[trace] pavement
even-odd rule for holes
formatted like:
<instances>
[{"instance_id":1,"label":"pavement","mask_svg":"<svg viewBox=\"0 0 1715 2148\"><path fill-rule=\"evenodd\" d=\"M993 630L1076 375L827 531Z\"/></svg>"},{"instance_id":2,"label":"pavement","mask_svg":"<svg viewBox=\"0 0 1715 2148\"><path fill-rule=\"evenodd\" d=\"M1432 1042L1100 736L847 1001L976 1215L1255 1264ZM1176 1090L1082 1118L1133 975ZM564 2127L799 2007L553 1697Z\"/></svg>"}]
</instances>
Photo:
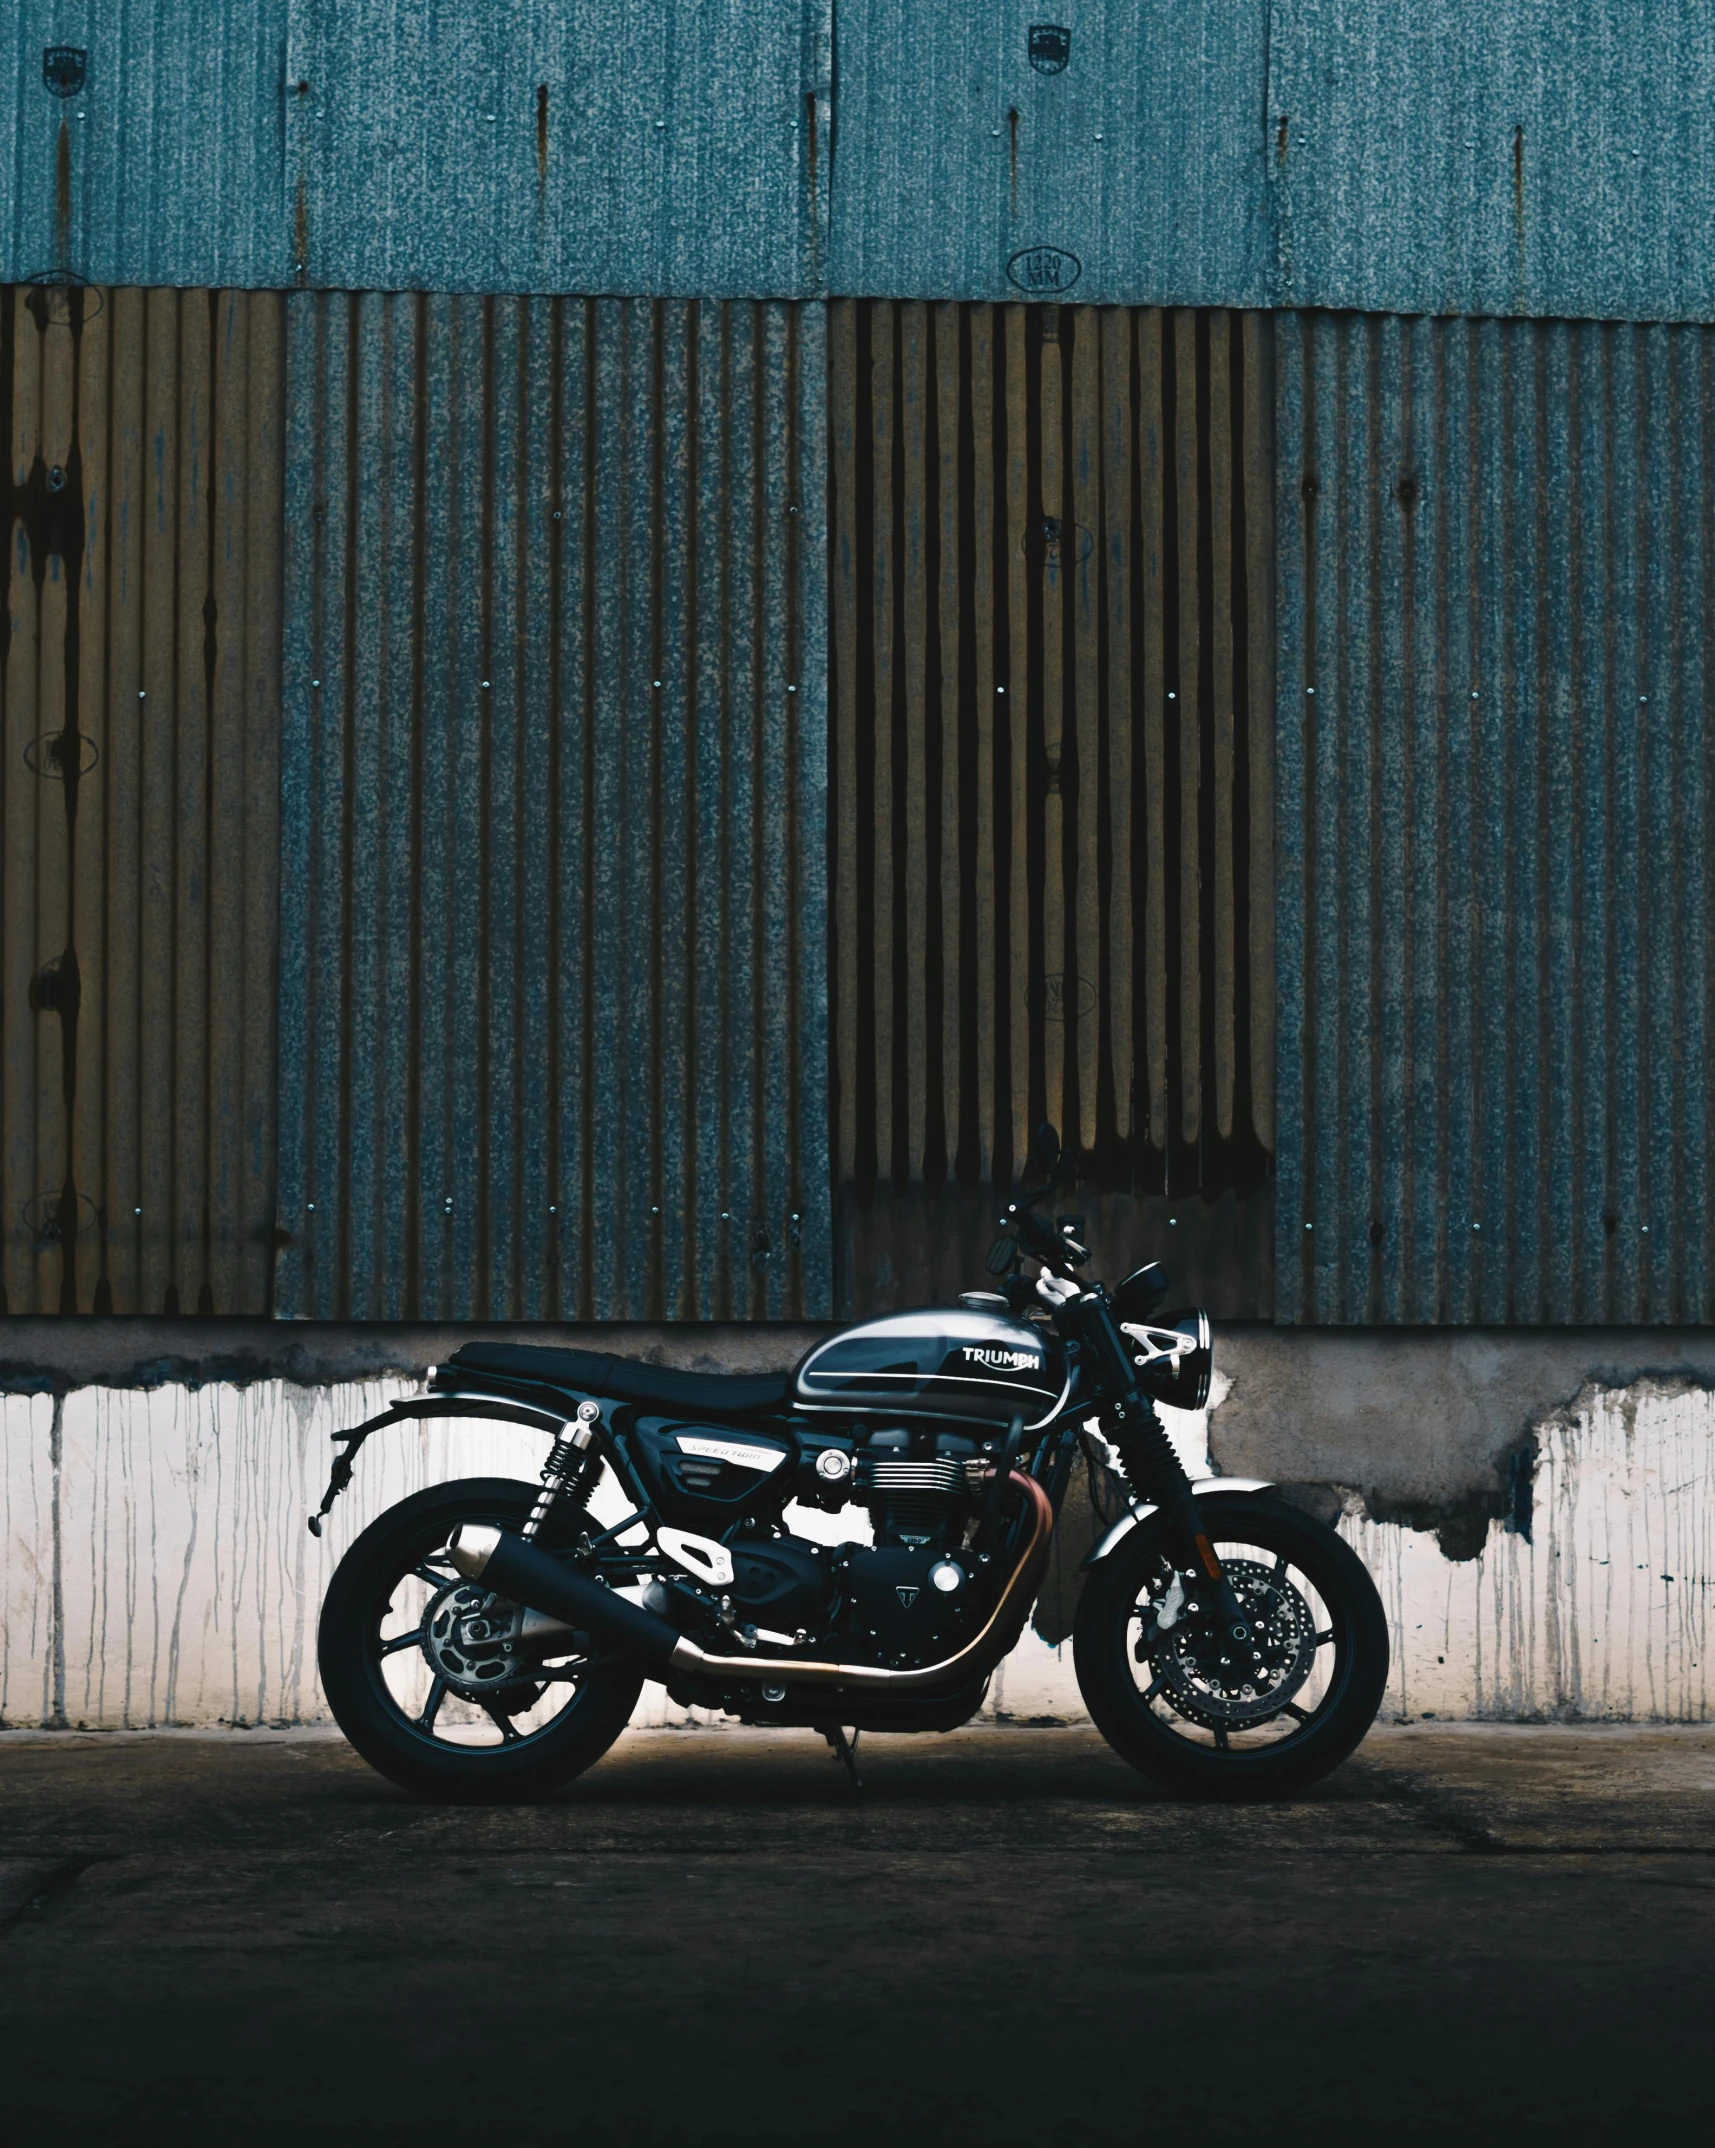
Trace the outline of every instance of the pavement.
<instances>
[{"instance_id":1,"label":"pavement","mask_svg":"<svg viewBox=\"0 0 1715 2148\"><path fill-rule=\"evenodd\" d=\"M20 2143L507 2143L735 2148L777 2143L1591 2142L1661 2136L1711 2139L1715 2082L1715 1729L1420 1725L1380 1728L1334 1777L1294 1804L1241 1808L1176 1805L1135 1776L1089 1730L1008 1728L862 1742L858 1793L811 1735L736 1730L637 1732L555 1802L524 1808L444 1808L409 1802L328 1733L0 1734L0 2132Z\"/></svg>"}]
</instances>

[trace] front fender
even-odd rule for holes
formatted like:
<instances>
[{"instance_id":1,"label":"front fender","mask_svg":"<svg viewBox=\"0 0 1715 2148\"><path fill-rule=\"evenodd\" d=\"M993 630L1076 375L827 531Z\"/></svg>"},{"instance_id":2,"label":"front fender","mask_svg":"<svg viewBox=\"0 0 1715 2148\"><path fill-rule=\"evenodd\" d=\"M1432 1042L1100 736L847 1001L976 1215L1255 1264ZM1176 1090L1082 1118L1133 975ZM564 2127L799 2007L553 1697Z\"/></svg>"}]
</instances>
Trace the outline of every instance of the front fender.
<instances>
[{"instance_id":1,"label":"front fender","mask_svg":"<svg viewBox=\"0 0 1715 2148\"><path fill-rule=\"evenodd\" d=\"M1117 1545L1140 1523L1158 1510L1154 1504L1138 1503L1116 1521L1083 1561L1079 1570L1086 1571L1110 1555ZM1272 1489L1271 1483L1263 1480L1218 1477L1194 1480L1191 1487L1193 1495L1198 1498L1222 1492L1249 1493Z\"/></svg>"}]
</instances>

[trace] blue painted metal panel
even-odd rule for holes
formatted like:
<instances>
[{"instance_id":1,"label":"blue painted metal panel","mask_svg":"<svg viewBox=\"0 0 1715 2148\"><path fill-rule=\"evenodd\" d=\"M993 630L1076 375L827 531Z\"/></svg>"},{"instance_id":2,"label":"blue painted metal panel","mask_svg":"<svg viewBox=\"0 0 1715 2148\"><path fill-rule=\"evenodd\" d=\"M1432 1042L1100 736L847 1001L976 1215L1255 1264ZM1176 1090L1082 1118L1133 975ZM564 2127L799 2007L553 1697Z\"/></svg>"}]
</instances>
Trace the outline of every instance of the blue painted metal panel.
<instances>
[{"instance_id":1,"label":"blue painted metal panel","mask_svg":"<svg viewBox=\"0 0 1715 2148\"><path fill-rule=\"evenodd\" d=\"M1107 0L1072 11L965 0L877 0L838 9L838 127L831 286L840 295L976 299L1075 298L1082 303L1254 306L1270 303L1272 260L1261 136L1268 9L1258 0ZM1064 66L1054 67L1058 42L1043 50L1041 14L1071 14Z\"/></svg>"},{"instance_id":2,"label":"blue painted metal panel","mask_svg":"<svg viewBox=\"0 0 1715 2148\"><path fill-rule=\"evenodd\" d=\"M1511 0L1499 7L1468 0L1272 0L1266 97L1278 256L1275 303L1383 311L1709 321L1715 318L1715 255L1707 240L1715 214L1715 15L1699 0Z\"/></svg>"},{"instance_id":3,"label":"blue painted metal panel","mask_svg":"<svg viewBox=\"0 0 1715 2148\"><path fill-rule=\"evenodd\" d=\"M1703 1322L1715 1317L1715 1096L1706 1075L1715 948L1709 769L1715 748L1715 693L1703 647L1715 596L1715 335L1701 328L1281 315L1277 335L1279 1073L1277 1287L1281 1319L1338 1322Z\"/></svg>"},{"instance_id":4,"label":"blue painted metal panel","mask_svg":"<svg viewBox=\"0 0 1715 2148\"><path fill-rule=\"evenodd\" d=\"M820 290L828 169L830 0L739 6L705 0L357 0L290 0L285 172L298 277L319 287L801 297Z\"/></svg>"},{"instance_id":5,"label":"blue painted metal panel","mask_svg":"<svg viewBox=\"0 0 1715 2148\"><path fill-rule=\"evenodd\" d=\"M101 284L280 287L290 279L289 235L282 195L285 0L19 0L0 61L12 78L0 103L0 244L4 282L71 275ZM59 49L82 56L82 87L57 95L45 79L44 55ZM76 63L51 70L63 90L77 74Z\"/></svg>"},{"instance_id":6,"label":"blue painted metal panel","mask_svg":"<svg viewBox=\"0 0 1715 2148\"><path fill-rule=\"evenodd\" d=\"M776 305L304 293L289 300L283 790L279 1310L288 1316L564 1319L820 1315L831 1298L826 1027L824 373L822 310Z\"/></svg>"}]
</instances>

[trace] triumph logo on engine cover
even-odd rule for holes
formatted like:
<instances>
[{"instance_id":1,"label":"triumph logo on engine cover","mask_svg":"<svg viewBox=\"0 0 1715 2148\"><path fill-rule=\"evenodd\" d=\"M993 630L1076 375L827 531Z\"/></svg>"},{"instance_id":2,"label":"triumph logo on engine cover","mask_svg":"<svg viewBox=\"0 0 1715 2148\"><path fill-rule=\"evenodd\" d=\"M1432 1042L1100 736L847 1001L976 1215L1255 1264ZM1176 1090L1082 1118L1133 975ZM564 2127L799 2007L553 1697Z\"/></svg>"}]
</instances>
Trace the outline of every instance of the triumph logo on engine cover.
<instances>
[{"instance_id":1,"label":"triumph logo on engine cover","mask_svg":"<svg viewBox=\"0 0 1715 2148\"><path fill-rule=\"evenodd\" d=\"M920 1592L918 1586L898 1585L895 1592L902 1608L908 1610L913 1606Z\"/></svg>"},{"instance_id":2,"label":"triumph logo on engine cover","mask_svg":"<svg viewBox=\"0 0 1715 2148\"><path fill-rule=\"evenodd\" d=\"M992 1369L1036 1371L1041 1370L1042 1360L1039 1356L1027 1351L984 1346L965 1346L962 1353L967 1360Z\"/></svg>"}]
</instances>

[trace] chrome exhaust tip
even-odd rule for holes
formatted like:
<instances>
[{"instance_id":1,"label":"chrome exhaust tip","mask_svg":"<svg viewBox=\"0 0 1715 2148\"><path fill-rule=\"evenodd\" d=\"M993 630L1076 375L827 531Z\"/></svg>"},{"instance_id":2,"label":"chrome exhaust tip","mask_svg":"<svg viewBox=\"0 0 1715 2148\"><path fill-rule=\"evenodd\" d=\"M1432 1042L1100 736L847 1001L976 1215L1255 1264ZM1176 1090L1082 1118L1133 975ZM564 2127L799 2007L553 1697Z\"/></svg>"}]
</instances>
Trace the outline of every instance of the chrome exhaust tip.
<instances>
[{"instance_id":1,"label":"chrome exhaust tip","mask_svg":"<svg viewBox=\"0 0 1715 2148\"><path fill-rule=\"evenodd\" d=\"M491 1525L461 1524L454 1529L445 1548L444 1556L461 1575L473 1581L482 1577L500 1540L501 1532Z\"/></svg>"}]
</instances>

